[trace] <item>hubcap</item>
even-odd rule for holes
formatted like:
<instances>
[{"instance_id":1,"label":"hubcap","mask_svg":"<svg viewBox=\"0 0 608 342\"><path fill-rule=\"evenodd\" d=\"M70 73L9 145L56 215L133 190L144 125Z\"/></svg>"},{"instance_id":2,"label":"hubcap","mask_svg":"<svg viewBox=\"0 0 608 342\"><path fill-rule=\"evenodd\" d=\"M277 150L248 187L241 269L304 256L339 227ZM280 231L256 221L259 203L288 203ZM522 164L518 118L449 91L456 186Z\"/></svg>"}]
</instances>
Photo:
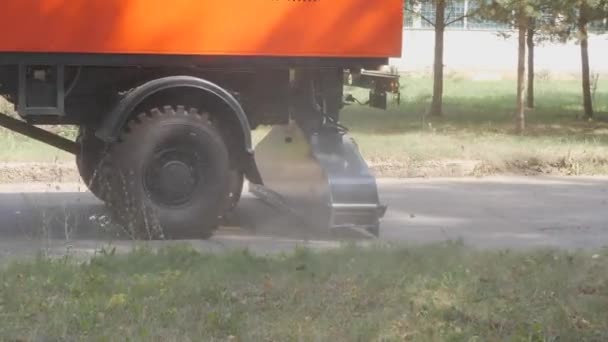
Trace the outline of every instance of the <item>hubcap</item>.
<instances>
[{"instance_id":1,"label":"hubcap","mask_svg":"<svg viewBox=\"0 0 608 342\"><path fill-rule=\"evenodd\" d=\"M199 158L198 154L187 149L175 149L171 150L163 150L156 154L146 169L145 176L145 185L150 198L154 201L159 204L170 206L179 206L189 202L198 185L205 182L205 169Z\"/></svg>"}]
</instances>

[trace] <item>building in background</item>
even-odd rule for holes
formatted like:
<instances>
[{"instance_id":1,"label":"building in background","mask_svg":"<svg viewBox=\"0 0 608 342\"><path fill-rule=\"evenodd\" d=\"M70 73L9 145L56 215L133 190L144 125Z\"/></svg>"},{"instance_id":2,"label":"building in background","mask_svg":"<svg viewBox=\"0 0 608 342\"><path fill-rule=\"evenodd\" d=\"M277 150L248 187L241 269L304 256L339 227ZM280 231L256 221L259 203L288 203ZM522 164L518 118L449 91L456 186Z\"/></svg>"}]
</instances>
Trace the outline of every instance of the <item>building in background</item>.
<instances>
[{"instance_id":1,"label":"building in background","mask_svg":"<svg viewBox=\"0 0 608 342\"><path fill-rule=\"evenodd\" d=\"M497 79L514 77L517 64L517 44L515 30L510 25L476 18L464 18L453 23L446 28L445 39L445 65L447 74L456 73L461 77L467 77L477 79ZM432 73L434 45L434 27L421 16L433 22L435 17L434 8L429 2L415 9L422 16L407 12L404 17L404 50L402 58L392 60L393 65L404 71L427 73ZM536 71L548 77L561 78L578 78L581 68L580 47L575 41L563 44L546 42L536 48ZM590 38L590 58L593 73L608 74L608 34L592 34ZM471 10L469 0L451 1L447 11L451 18L459 18ZM608 23L604 21L591 25L591 31L600 27L608 27Z\"/></svg>"}]
</instances>

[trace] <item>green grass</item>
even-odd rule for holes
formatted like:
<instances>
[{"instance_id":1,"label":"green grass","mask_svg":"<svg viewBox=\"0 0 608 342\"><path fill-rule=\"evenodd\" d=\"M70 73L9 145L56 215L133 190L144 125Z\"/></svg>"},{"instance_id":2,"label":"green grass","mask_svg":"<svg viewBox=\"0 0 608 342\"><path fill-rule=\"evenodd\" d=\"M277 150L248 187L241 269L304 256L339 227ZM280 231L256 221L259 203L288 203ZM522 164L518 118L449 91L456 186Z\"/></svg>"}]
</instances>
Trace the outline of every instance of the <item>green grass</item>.
<instances>
[{"instance_id":1,"label":"green grass","mask_svg":"<svg viewBox=\"0 0 608 342\"><path fill-rule=\"evenodd\" d=\"M73 156L50 146L0 127L0 162L50 162L72 160ZM72 127L64 127L60 128L54 127L53 131L67 137L71 138L75 138L75 129ZM4 98L0 97L0 113L6 113L14 115L14 108Z\"/></svg>"},{"instance_id":2,"label":"green grass","mask_svg":"<svg viewBox=\"0 0 608 342\"><path fill-rule=\"evenodd\" d=\"M596 120L591 122L579 119L582 111L579 81L539 79L536 85L536 109L528 110L528 129L524 135L514 134L515 81L474 81L448 75L445 86L444 117L432 118L426 116L431 96L432 84L429 79L404 76L403 81L403 96L401 105L394 104L386 112L356 105L349 106L344 112L342 118L358 142L365 157L380 176L442 175L442 163L457 161L475 161L471 174L512 173L545 173L575 175L608 175L608 156L605 151L608 146L608 78L600 78L595 95ZM42 161L69 160L70 156L52 148L0 129L0 162L13 161ZM253 134L258 142L268 130L263 127ZM362 100L367 96L365 91L353 89L354 94Z\"/></svg>"},{"instance_id":3,"label":"green grass","mask_svg":"<svg viewBox=\"0 0 608 342\"><path fill-rule=\"evenodd\" d=\"M430 102L432 85L428 79L406 78L402 81L404 97L401 105L395 105L387 111L379 111L353 105L344 112L343 121L351 129L367 159L373 164L381 165L390 164L396 165L403 172L420 167L428 162L447 160L479 160L486 172L518 172L541 168L545 171L567 174L608 174L608 157L605 152L608 142L608 80L600 80L595 95L596 121L590 122L578 119L581 114L580 84L575 81L537 81L536 100L536 109L528 110L528 129L524 135L514 134L515 86L514 81L494 81L446 80L444 115L441 119L425 116ZM355 89L355 94L362 98L365 94Z\"/></svg>"},{"instance_id":4,"label":"green grass","mask_svg":"<svg viewBox=\"0 0 608 342\"><path fill-rule=\"evenodd\" d=\"M608 250L595 254L551 251L519 252L472 251L456 243L426 247L363 248L350 247L319 253L299 248L291 255L260 257L245 252L217 255L200 254L187 248L173 247L155 253L145 250L119 256L108 252L81 264L68 259L55 260L39 259L11 264L0 271L0 339L15 341L54 340L207 341L370 341L603 341L608 340Z\"/></svg>"},{"instance_id":5,"label":"green grass","mask_svg":"<svg viewBox=\"0 0 608 342\"><path fill-rule=\"evenodd\" d=\"M0 162L52 162L73 160L73 156L65 152L58 150L53 147L7 131L3 129L0 133L0 143L2 147L0 150Z\"/></svg>"}]
</instances>

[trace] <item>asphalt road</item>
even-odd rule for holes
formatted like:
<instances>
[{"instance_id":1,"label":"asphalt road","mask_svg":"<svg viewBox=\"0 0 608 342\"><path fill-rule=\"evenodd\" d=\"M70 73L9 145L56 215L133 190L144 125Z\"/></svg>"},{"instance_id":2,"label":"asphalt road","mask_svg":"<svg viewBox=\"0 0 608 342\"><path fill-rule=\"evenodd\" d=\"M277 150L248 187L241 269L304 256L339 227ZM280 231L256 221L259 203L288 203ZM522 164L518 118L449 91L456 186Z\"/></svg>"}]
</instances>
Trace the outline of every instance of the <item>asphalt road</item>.
<instances>
[{"instance_id":1,"label":"asphalt road","mask_svg":"<svg viewBox=\"0 0 608 342\"><path fill-rule=\"evenodd\" d=\"M475 179L418 179L398 180L384 179L379 181L381 200L390 207L382 224L381 240L414 244L462 239L468 245L483 248L526 248L530 247L597 248L608 246L608 178L501 178ZM6 184L0 186L0 259L43 252L58 256L67 253L89 255L104 247L127 251L138 243L131 240L108 222L104 207L79 184ZM259 253L272 253L292 250L297 244L318 248L330 248L339 244L334 241L319 241L313 236L294 227L293 223L255 198L245 195L233 220L209 241L187 241L201 250L218 251L246 248ZM176 242L147 242L154 247Z\"/></svg>"}]
</instances>

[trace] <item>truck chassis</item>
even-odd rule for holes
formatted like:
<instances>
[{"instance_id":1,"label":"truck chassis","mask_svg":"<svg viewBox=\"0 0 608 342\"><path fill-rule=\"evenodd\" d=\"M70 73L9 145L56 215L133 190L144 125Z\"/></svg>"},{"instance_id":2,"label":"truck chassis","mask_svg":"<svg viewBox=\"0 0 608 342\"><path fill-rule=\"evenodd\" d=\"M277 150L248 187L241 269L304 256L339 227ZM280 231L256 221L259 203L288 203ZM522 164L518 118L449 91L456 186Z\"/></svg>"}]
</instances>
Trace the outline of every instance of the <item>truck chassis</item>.
<instances>
[{"instance_id":1,"label":"truck chassis","mask_svg":"<svg viewBox=\"0 0 608 342\"><path fill-rule=\"evenodd\" d=\"M397 76L372 72L401 53L403 0L326 0L304 1L280 0L175 0L169 3L161 0L0 0L5 16L0 23L0 71L0 94L15 105L19 118L0 115L0 125L74 154L80 174L92 193L107 204L115 220L133 232L152 238L210 237L223 217L236 208L246 179L254 194L293 209L314 230L355 229L377 235L385 207L380 204L375 180L345 127L340 124L340 112L344 105L344 80L370 88L369 106L386 109L387 92L399 93ZM48 133L37 125L78 125L80 134L73 141ZM251 131L262 125L275 127L254 149Z\"/></svg>"},{"instance_id":2,"label":"truck chassis","mask_svg":"<svg viewBox=\"0 0 608 342\"><path fill-rule=\"evenodd\" d=\"M279 63L271 60L255 59L233 65L210 63L199 60L196 66L184 68L184 60L165 61L159 66L156 61L143 58L135 66L123 65L128 60L112 59L105 65L71 64L80 61L74 56L52 56L43 61L55 61L60 64L40 64L36 56L10 56L21 64L0 66L1 93L15 104L21 120L1 115L0 125L74 154L82 177L92 193L105 202L111 210L116 221L136 233L158 238L210 237L221 219L237 205L246 177L257 196L278 199L308 219L311 228L348 228L379 234L379 221L385 209L379 202L375 181L344 127L339 124L339 115L344 103L343 85L346 74L366 68L377 68L387 61L378 59L313 61L302 59ZM35 125L79 125L79 137L73 141L54 135ZM255 151L250 131L261 125L276 126ZM370 92L374 104L386 102L387 79L385 74ZM95 57L81 56L81 62L96 63ZM395 88L396 76L387 83Z\"/></svg>"}]
</instances>

